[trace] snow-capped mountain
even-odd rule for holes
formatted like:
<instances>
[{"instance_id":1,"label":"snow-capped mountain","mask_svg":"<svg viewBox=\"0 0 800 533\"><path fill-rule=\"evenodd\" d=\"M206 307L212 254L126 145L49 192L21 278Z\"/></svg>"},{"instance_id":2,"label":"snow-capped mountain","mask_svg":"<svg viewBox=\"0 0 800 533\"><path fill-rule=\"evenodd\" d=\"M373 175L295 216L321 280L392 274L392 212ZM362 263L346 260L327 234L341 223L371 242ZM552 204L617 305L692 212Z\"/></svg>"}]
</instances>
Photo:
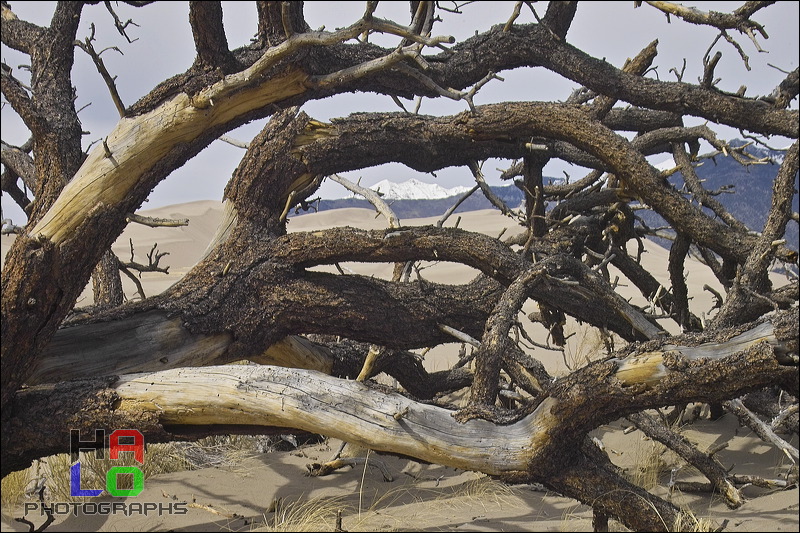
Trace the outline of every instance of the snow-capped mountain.
<instances>
[{"instance_id":1,"label":"snow-capped mountain","mask_svg":"<svg viewBox=\"0 0 800 533\"><path fill-rule=\"evenodd\" d=\"M426 183L415 179L410 179L406 181L399 183L388 180L383 180L369 187L371 189L377 192L386 200L426 200L448 198L457 195L462 194L470 189L470 187L459 186L447 189L437 184ZM350 198L355 197L351 193Z\"/></svg>"},{"instance_id":2,"label":"snow-capped mountain","mask_svg":"<svg viewBox=\"0 0 800 533\"><path fill-rule=\"evenodd\" d=\"M751 145L746 150L748 153L757 158L768 159L775 164L780 164L784 161L785 151L789 148L780 148L776 150L769 149L758 145ZM676 166L672 157L673 156L668 156L660 162L656 163L652 163L654 167L661 171L670 170ZM731 146L740 146L745 142L740 140L735 140L731 142Z\"/></svg>"},{"instance_id":3,"label":"snow-capped mountain","mask_svg":"<svg viewBox=\"0 0 800 533\"><path fill-rule=\"evenodd\" d=\"M671 156L666 159L658 163L652 163L655 168L661 171L670 170L676 166L674 161Z\"/></svg>"},{"instance_id":4,"label":"snow-capped mountain","mask_svg":"<svg viewBox=\"0 0 800 533\"><path fill-rule=\"evenodd\" d=\"M760 146L754 146L748 147L747 151L756 157L761 158L769 158L776 164L782 164L785 156L786 151L791 147L779 148L777 150L773 150Z\"/></svg>"}]
</instances>

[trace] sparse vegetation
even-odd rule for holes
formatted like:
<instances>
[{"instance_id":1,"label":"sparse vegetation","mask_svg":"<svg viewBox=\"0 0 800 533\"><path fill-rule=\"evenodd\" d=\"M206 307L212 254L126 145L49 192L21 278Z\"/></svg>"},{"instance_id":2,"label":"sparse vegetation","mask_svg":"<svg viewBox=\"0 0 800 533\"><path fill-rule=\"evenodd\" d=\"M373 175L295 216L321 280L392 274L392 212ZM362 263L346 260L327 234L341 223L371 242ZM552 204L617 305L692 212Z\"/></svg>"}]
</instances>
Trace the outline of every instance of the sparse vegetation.
<instances>
[{"instance_id":1,"label":"sparse vegetation","mask_svg":"<svg viewBox=\"0 0 800 533\"><path fill-rule=\"evenodd\" d=\"M608 346L604 341L604 337L602 332L585 324L580 324L573 322L565 330L567 341L563 348L563 358L566 368L571 371L575 370L603 357L609 354L607 350Z\"/></svg>"},{"instance_id":2,"label":"sparse vegetation","mask_svg":"<svg viewBox=\"0 0 800 533\"><path fill-rule=\"evenodd\" d=\"M480 506L485 510L487 506L498 507L514 505L514 500L518 495L516 490L506 483L488 476L476 474L475 478L463 484L451 488L449 493L445 492L436 498L456 507L464 505L473 507Z\"/></svg>"},{"instance_id":3,"label":"sparse vegetation","mask_svg":"<svg viewBox=\"0 0 800 533\"><path fill-rule=\"evenodd\" d=\"M264 521L265 527L256 529L255 531L295 532L318 531L334 531L338 515L350 509L342 497L326 497L305 499L301 498L288 502L281 500L270 513L264 515Z\"/></svg>"},{"instance_id":4,"label":"sparse vegetation","mask_svg":"<svg viewBox=\"0 0 800 533\"><path fill-rule=\"evenodd\" d=\"M669 473L673 465L669 460L670 455L667 447L660 443L647 438L641 438L633 453L636 458L633 466L629 468L627 475L628 479L633 483L649 491L662 484L664 475Z\"/></svg>"},{"instance_id":5,"label":"sparse vegetation","mask_svg":"<svg viewBox=\"0 0 800 533\"><path fill-rule=\"evenodd\" d=\"M109 460L106 450L104 458L98 458L95 452L80 452L82 487L105 487L107 470L115 466L135 466L141 469L145 480L155 475L202 468L215 467L235 470L245 457L271 450L281 438L244 435L220 435L203 438L195 442L177 442L146 444L144 464L137 463L130 453L122 453L119 459ZM70 493L70 468L73 464L69 454L57 454L39 459L29 468L12 473L2 479L2 512L10 516L26 500L38 500L38 494L33 489L44 484L45 488L44 497L46 502L74 502L87 501L82 497L73 497ZM118 479L118 489L129 489L132 485L131 477L121 474Z\"/></svg>"},{"instance_id":6,"label":"sparse vegetation","mask_svg":"<svg viewBox=\"0 0 800 533\"><path fill-rule=\"evenodd\" d=\"M33 464L30 468L14 472L2 478L0 483L1 505L3 515L11 517L19 505L24 502L27 490L35 488L35 483L33 486L29 485L31 480L29 472L37 466Z\"/></svg>"}]
</instances>

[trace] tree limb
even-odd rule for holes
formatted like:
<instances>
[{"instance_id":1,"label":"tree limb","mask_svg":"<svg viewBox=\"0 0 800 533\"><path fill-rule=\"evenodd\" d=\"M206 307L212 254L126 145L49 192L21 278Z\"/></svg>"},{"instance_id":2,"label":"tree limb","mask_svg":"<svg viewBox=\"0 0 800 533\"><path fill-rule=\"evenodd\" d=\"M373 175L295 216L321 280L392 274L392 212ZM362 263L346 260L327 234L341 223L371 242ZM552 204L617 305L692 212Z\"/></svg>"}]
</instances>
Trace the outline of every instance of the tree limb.
<instances>
[{"instance_id":1,"label":"tree limb","mask_svg":"<svg viewBox=\"0 0 800 533\"><path fill-rule=\"evenodd\" d=\"M373 449L412 456L427 461L519 480L542 481L554 489L605 509L628 526L642 528L645 520L658 520L651 510L625 516L626 499L602 497L610 484L624 484L602 461L592 461L601 470L593 470L579 457L596 452L572 450L577 475L554 472L551 460L554 446L565 452L564 444L615 417L674 402L701 401L737 396L776 381L796 380L796 368L780 366L771 345L759 341L742 351L717 353L712 346L705 350L701 364L680 363L680 357L668 363L664 374L655 381L647 372L617 380L616 365L605 362L594 363L557 382L535 410L516 423L501 427L480 419L459 424L450 411L370 389L361 383L331 378L320 373L274 367L227 366L204 369L182 369L30 388L15 395L15 415L26 423L15 426L14 439L3 433L3 454L14 451L14 462L3 460L4 474L32 457L67 449L69 442L63 427L84 428L105 427L113 417L113 424L140 428L148 442L179 438L184 426L220 424L220 431L238 425L289 427L324 434ZM779 350L788 334L796 346L798 329L788 330L778 321L770 327ZM651 495L646 497L663 513L677 512ZM215 395L186 393L213 382ZM598 393L609 394L615 402L593 402ZM762 337L763 326L746 331ZM677 347L683 354L692 353L693 348ZM584 394L567 393L580 385ZM573 418L573 424L561 424L564 417ZM51 416L37 416L45 408ZM589 478L594 489L583 484Z\"/></svg>"},{"instance_id":2,"label":"tree limb","mask_svg":"<svg viewBox=\"0 0 800 533\"><path fill-rule=\"evenodd\" d=\"M92 44L95 32L94 24L91 25L91 35L82 42L78 40L74 43L90 56L107 87L111 95L112 100L121 118L126 116L126 110L115 84L115 78L110 75L100 55L103 52L97 53ZM116 46L111 48L122 54L122 53Z\"/></svg>"},{"instance_id":3,"label":"tree limb","mask_svg":"<svg viewBox=\"0 0 800 533\"><path fill-rule=\"evenodd\" d=\"M234 70L235 60L228 47L223 20L221 3L217 1L191 1L189 5L189 19L197 53L196 61L202 68L213 69L218 68L224 73L228 73Z\"/></svg>"}]
</instances>

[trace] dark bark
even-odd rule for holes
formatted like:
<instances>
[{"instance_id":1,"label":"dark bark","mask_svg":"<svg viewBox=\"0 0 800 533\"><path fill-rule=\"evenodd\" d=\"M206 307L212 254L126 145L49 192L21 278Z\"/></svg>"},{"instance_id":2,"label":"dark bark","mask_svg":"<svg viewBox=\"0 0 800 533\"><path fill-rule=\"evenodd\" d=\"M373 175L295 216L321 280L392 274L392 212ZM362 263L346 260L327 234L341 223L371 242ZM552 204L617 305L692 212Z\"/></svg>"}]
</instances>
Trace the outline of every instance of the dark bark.
<instances>
[{"instance_id":1,"label":"dark bark","mask_svg":"<svg viewBox=\"0 0 800 533\"><path fill-rule=\"evenodd\" d=\"M599 92L612 92L609 87L596 87L596 83L614 83L614 96L632 103L675 112L688 112L716 119L724 123L760 132L796 135L796 112L756 109L752 102L686 86L646 80L625 74L606 63L601 63L555 39L550 31L537 25L513 27L509 32L490 31L453 48L454 54L431 61L433 67L429 77L449 87L465 87L483 77L490 59L494 71L526 65L544 65ZM80 237L81 242L96 242L99 247L108 247L121 230L123 213L135 210L155 184L166 176L168 171L195 154L221 133L252 119L272 113L272 107L267 107L235 118L223 126L210 129L189 145L182 145L149 172L145 172L140 183L122 206L114 206L103 214L110 224L99 233L93 224ZM56 294L27 294L24 300L35 299L43 308L34 329L40 333L40 341L26 346L26 341L12 342L30 354L38 353L65 315L79 285L86 281L91 270L100 258L100 254L84 254L84 259L71 268L75 285L62 278L61 284L66 290L57 293L63 301L50 301ZM294 58L298 67L314 76L324 64L327 72L372 59L385 52L372 45L342 45L318 48L306 56ZM181 91L194 95L200 87L217 81L219 75L190 72L167 82L128 110L132 116L153 108L167 97ZM365 90L394 93L399 96L410 96L411 92L430 95L429 89L389 70L378 75L360 78L337 87L336 91ZM328 96L330 89L321 89L290 98L279 105L286 106L299 103L309 98ZM251 64L258 55L254 47L233 53L243 66ZM37 165L37 172L69 176L68 172L53 172L45 153L42 166ZM36 277L67 270L39 265L41 271ZM746 249L746 242L726 242L728 251ZM279 63L269 75L278 76L286 67ZM52 194L46 191L38 200L46 203L52 200ZM507 157L508 150L495 150L495 156ZM660 206L664 197L647 199ZM672 103L679 93L682 104L676 107ZM706 231L707 239L692 238L697 242L711 239ZM59 75L60 84L69 76ZM67 154L66 161L77 159ZM686 213L676 212L677 219ZM24 359L20 353L12 358ZM658 92L658 98L647 96ZM748 123L742 123L742 117L747 117ZM496 50L504 51L499 58ZM73 250L64 250L69 256ZM18 258L26 254L14 254Z\"/></svg>"},{"instance_id":2,"label":"dark bark","mask_svg":"<svg viewBox=\"0 0 800 533\"><path fill-rule=\"evenodd\" d=\"M229 49L223 22L223 15L221 3L216 1L191 1L189 5L189 21L191 25L197 53L196 64L201 68L212 70L219 69L221 73L225 74L236 71L235 59Z\"/></svg>"},{"instance_id":3,"label":"dark bark","mask_svg":"<svg viewBox=\"0 0 800 533\"><path fill-rule=\"evenodd\" d=\"M69 181L83 161L84 155L81 146L82 130L74 105L74 95L70 73L74 60L74 43L83 3L58 3L45 39L37 40L31 53L32 89L32 105L39 112L44 123L32 129L36 159L36 178L35 198L32 211L29 217L29 223L38 220L51 205L67 181Z\"/></svg>"},{"instance_id":4,"label":"dark bark","mask_svg":"<svg viewBox=\"0 0 800 533\"><path fill-rule=\"evenodd\" d=\"M285 41L288 33L300 33L307 30L307 26L303 17L303 2L292 2L284 6L278 1L270 1L258 0L256 3L258 15L258 30L256 43L258 47L264 47L275 46Z\"/></svg>"},{"instance_id":5,"label":"dark bark","mask_svg":"<svg viewBox=\"0 0 800 533\"><path fill-rule=\"evenodd\" d=\"M76 208L61 193L66 183L86 175L71 79L75 38L83 3L61 2L47 28L19 21L3 3L3 44L32 56L30 91L3 65L2 94L32 133L33 162L21 151L3 149L3 188L24 204L15 180L21 175L34 194L30 224L14 243L2 273L2 383L4 472L64 447L59 424L138 427L156 442L181 435L148 413L122 412L110 377L118 368L144 370L267 358L266 351L292 334L344 336L346 346L324 348L334 374L356 376L365 350L357 341L382 347L375 370L394 374L409 394L429 402L437 393L470 386L470 403L456 419L481 418L508 425L546 405L552 426L539 437L529 467L509 476L535 480L593 506L600 526L610 516L635 529L664 529L680 514L672 505L623 481L585 437L597 425L650 408L689 402L720 402L773 385L797 396L797 315L791 311L773 314L777 340L743 347L721 361L686 357L680 349L704 343L721 346L745 324L773 310L796 308L798 283L773 289L766 276L774 258L796 264L798 254L783 243L798 169L797 142L787 154L774 185L773 204L764 231L755 236L707 195L689 165L701 138L720 151L727 149L707 127L683 127L683 118L698 117L760 135L798 136L798 111L784 109L797 94L797 70L765 101L720 92L708 84L670 83L643 77L657 52L653 42L621 69L570 46L566 38L579 4L553 1L538 24L498 26L418 62L366 42L376 23L371 6L347 38L322 43L330 34L308 32L301 2L258 2L258 34L252 45L229 51L219 2L191 2L189 16L198 56L192 68L165 81L124 112L127 125L185 100L191 122L166 125L150 146L159 156L109 173L130 183L118 199L88 192L70 230L46 232L51 215ZM453 228L400 226L370 233L349 228L286 234L286 212L312 196L325 176L395 161L426 173L460 165L472 168L487 158L524 159L505 176L523 175L529 231L510 242ZM71 327L58 330L96 267L108 283L119 279L107 251L156 184L224 133L251 120L274 116L250 146L224 193L237 214L231 230L188 275L162 295L121 306L116 287L97 297L99 308L70 318ZM459 93L492 74L521 67L543 67L586 88L567 104L521 102L479 106L447 118L400 113L363 113L321 124L292 107L339 93L370 92L409 98ZM633 215L636 202L656 210L678 235L670 255L671 294L661 294L659 303L685 331L700 331L683 280L690 244L698 247L728 292L719 312L703 335L672 337L614 291L606 265L613 264L649 298L655 298L659 283L626 253L626 242L638 237ZM511 342L508 334L524 301L536 299L555 342L563 341L559 328L565 314L637 344L553 382L537 361ZM345 261L406 263L419 260L458 262L481 271L472 283L457 286L322 273L311 268ZM480 339L474 376L462 368L430 375L407 350L454 341L442 325ZM673 152L690 193L722 220L706 215L646 162L645 155ZM542 166L553 157L598 169L576 183L549 188L542 181ZM414 3L410 28L395 28L406 52L413 42L427 39L435 18L430 4ZM74 357L79 347L91 363L90 380L21 389L25 381L72 377L79 367L58 372L58 359ZM699 23L721 28L762 30L748 18L764 5L751 3L726 16L699 13ZM627 364L624 354L663 358L657 379L630 382L616 372ZM529 397L519 409L497 406L503 370ZM123 143L102 141L102 165L125 155ZM221 79L237 90L205 98ZM101 360L115 342L127 358ZM196 133L170 145L183 126ZM548 216L545 201L561 202ZM638 135L629 141L617 131L634 131ZM145 337L152 348L131 347ZM618 101L635 107L611 109ZM56 413L42 406L57 403Z\"/></svg>"},{"instance_id":6,"label":"dark bark","mask_svg":"<svg viewBox=\"0 0 800 533\"><path fill-rule=\"evenodd\" d=\"M646 413L638 413L627 416L642 432L650 438L663 444L680 455L683 459L703 473L711 481L715 491L721 494L730 508L739 508L744 502L742 496L729 480L724 467L710 455L701 452L684 437L680 434Z\"/></svg>"},{"instance_id":7,"label":"dark bark","mask_svg":"<svg viewBox=\"0 0 800 533\"><path fill-rule=\"evenodd\" d=\"M6 167L14 172L23 182L28 189L34 190L36 181L35 175L36 175L33 161L31 157L20 149L16 147L8 146L3 143L2 152L2 162ZM4 186L3 190L6 190Z\"/></svg>"},{"instance_id":8,"label":"dark bark","mask_svg":"<svg viewBox=\"0 0 800 533\"><path fill-rule=\"evenodd\" d=\"M670 248L669 267L669 271L671 283L671 291L674 301L675 306L672 310L676 317L676 320L681 327L683 331L693 331L699 324L692 325L690 322L688 298L688 289L685 278L683 266L689 251L691 243L684 235L679 233Z\"/></svg>"},{"instance_id":9,"label":"dark bark","mask_svg":"<svg viewBox=\"0 0 800 533\"><path fill-rule=\"evenodd\" d=\"M92 276L93 284L94 304L103 307L110 307L122 304L124 295L123 293L119 267L119 262L116 256L110 250L105 253L95 269Z\"/></svg>"}]
</instances>

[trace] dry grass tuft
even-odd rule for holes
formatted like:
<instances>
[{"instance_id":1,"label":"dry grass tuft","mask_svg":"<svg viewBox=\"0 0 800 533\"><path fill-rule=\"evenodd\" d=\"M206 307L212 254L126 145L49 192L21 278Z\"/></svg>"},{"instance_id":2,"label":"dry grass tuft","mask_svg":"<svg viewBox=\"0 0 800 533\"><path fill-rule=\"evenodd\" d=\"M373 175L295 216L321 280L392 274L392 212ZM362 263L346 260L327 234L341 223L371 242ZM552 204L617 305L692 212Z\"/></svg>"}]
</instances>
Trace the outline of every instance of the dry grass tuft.
<instances>
[{"instance_id":1,"label":"dry grass tuft","mask_svg":"<svg viewBox=\"0 0 800 533\"><path fill-rule=\"evenodd\" d=\"M514 504L514 499L518 497L516 491L510 486L503 482L482 474L476 474L476 478L455 488L448 494L443 494L440 499L449 501L452 505L459 506L463 504L476 505L481 505L486 509L486 504L493 504L499 506Z\"/></svg>"},{"instance_id":2,"label":"dry grass tuft","mask_svg":"<svg viewBox=\"0 0 800 533\"><path fill-rule=\"evenodd\" d=\"M237 436L219 436L205 438L195 442L180 442L147 444L145 448L145 459L143 464L138 464L130 453L124 453L116 460L109 459L107 450L104 458L98 458L96 452L81 452L78 457L81 464L81 488L97 488L106 486L106 474L112 466L135 466L141 469L145 480L155 475L209 467L222 467L233 468L249 455L263 451L265 437ZM46 488L44 496L46 502L79 502L87 499L83 497L71 497L70 492L70 467L74 464L69 454L57 454L36 461L27 469L9 474L2 481L2 508L5 513L11 513L27 500L39 498L34 489L44 484ZM118 489L132 488L132 479L128 476L119 476Z\"/></svg>"},{"instance_id":3,"label":"dry grass tuft","mask_svg":"<svg viewBox=\"0 0 800 533\"><path fill-rule=\"evenodd\" d=\"M607 352L602 333L596 328L583 324L573 323L575 324L568 325L565 332L568 338L562 353L564 364L569 371L573 371L605 356Z\"/></svg>"},{"instance_id":4,"label":"dry grass tuft","mask_svg":"<svg viewBox=\"0 0 800 533\"><path fill-rule=\"evenodd\" d=\"M707 518L698 517L692 510L687 507L681 507L682 512L678 517L672 528L672 531L691 532L701 533L717 531L718 527L711 519Z\"/></svg>"},{"instance_id":5,"label":"dry grass tuft","mask_svg":"<svg viewBox=\"0 0 800 533\"><path fill-rule=\"evenodd\" d=\"M288 503L278 500L270 516L264 515L264 527L256 531L296 532L307 531L334 531L338 512L353 511L344 501L343 497L322 497L305 500L299 499Z\"/></svg>"},{"instance_id":6,"label":"dry grass tuft","mask_svg":"<svg viewBox=\"0 0 800 533\"><path fill-rule=\"evenodd\" d=\"M484 475L476 474L476 478L456 487L440 488L427 488L400 486L374 494L365 506L361 497L356 502L352 502L352 496L300 499L287 503L278 499L264 517L264 525L256 531L333 531L336 525L337 514L341 513L343 530L352 531L386 531L406 529L410 524L440 515L443 509L473 509L480 506L485 510L492 506L502 507L518 505L516 490L506 484ZM429 503L420 510L416 505ZM413 517L409 514L413 502Z\"/></svg>"},{"instance_id":7,"label":"dry grass tuft","mask_svg":"<svg viewBox=\"0 0 800 533\"><path fill-rule=\"evenodd\" d=\"M648 440L641 440L634 451L635 463L627 470L626 475L629 481L646 490L650 491L659 485L663 476L670 471L673 465L670 460L671 456L668 449L662 444L656 441Z\"/></svg>"},{"instance_id":8,"label":"dry grass tuft","mask_svg":"<svg viewBox=\"0 0 800 533\"><path fill-rule=\"evenodd\" d=\"M2 510L4 515L10 516L17 507L23 503L26 497L26 490L31 489L35 489L35 483L29 483L32 481L30 474L31 468L20 471L13 472L3 478L0 487ZM36 498L36 495L31 496Z\"/></svg>"},{"instance_id":9,"label":"dry grass tuft","mask_svg":"<svg viewBox=\"0 0 800 533\"><path fill-rule=\"evenodd\" d=\"M119 459L109 459L107 450L103 458L98 458L96 452L81 452L78 457L81 464L81 488L97 488L106 486L106 473L114 466L135 466L141 469L145 480L157 474L188 470L192 468L192 464L184 456L180 447L174 443L164 444L149 444L145 446L144 464L138 464L130 453L122 453ZM86 501L85 497L74 497L70 495L70 467L74 464L69 454L57 454L40 460L44 466L39 474L47 477L47 490L45 494L46 501L70 502ZM118 489L132 489L132 479L128 476L119 476L118 481Z\"/></svg>"}]
</instances>

